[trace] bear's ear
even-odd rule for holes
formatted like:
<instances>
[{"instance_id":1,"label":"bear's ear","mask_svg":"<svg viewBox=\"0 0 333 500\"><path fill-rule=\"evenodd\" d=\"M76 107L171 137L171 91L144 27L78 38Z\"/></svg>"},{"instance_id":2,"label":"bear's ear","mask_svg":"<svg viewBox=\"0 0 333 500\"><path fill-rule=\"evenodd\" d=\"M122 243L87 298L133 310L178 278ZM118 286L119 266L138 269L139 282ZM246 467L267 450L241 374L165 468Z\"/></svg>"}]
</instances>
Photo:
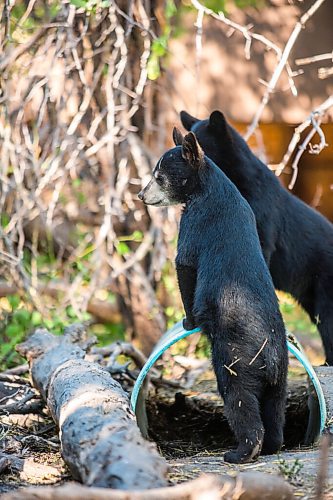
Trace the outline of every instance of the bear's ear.
<instances>
[{"instance_id":1,"label":"bear's ear","mask_svg":"<svg viewBox=\"0 0 333 500\"><path fill-rule=\"evenodd\" d=\"M227 123L225 118L222 112L221 112L217 110L212 112L209 118L209 127L213 130L219 132L219 134L225 134L228 132L227 127Z\"/></svg>"},{"instance_id":2,"label":"bear's ear","mask_svg":"<svg viewBox=\"0 0 333 500\"><path fill-rule=\"evenodd\" d=\"M184 138L182 146L182 155L183 159L189 163L193 167L198 169L204 165L204 154L193 132L189 132Z\"/></svg>"},{"instance_id":3,"label":"bear's ear","mask_svg":"<svg viewBox=\"0 0 333 500\"><path fill-rule=\"evenodd\" d=\"M186 130L190 131L192 127L195 123L199 121L199 119L195 118L185 111L181 111L180 114L180 118L183 125Z\"/></svg>"},{"instance_id":4,"label":"bear's ear","mask_svg":"<svg viewBox=\"0 0 333 500\"><path fill-rule=\"evenodd\" d=\"M182 134L178 128L174 127L173 130L173 139L174 143L176 146L184 144L183 143L184 138Z\"/></svg>"}]
</instances>

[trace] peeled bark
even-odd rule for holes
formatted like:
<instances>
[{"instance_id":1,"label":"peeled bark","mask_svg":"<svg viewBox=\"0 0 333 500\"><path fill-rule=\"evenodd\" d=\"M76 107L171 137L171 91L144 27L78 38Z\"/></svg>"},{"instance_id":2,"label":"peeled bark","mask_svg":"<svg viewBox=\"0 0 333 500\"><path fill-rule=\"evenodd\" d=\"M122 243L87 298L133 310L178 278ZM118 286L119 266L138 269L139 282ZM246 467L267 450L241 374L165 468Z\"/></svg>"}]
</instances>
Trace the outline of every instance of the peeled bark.
<instances>
[{"instance_id":1,"label":"peeled bark","mask_svg":"<svg viewBox=\"0 0 333 500\"><path fill-rule=\"evenodd\" d=\"M112 379L109 373L100 366L84 359L86 350L90 342L85 340L83 329L74 325L68 329L64 336L58 337L51 334L46 329L38 329L25 343L18 345L17 350L28 359L34 386L38 389L45 400L53 418L59 427L63 458L69 467L74 478L88 485L107 487L124 490L154 488L166 485L167 466L165 460L159 456L155 445L143 439L137 426L134 414L131 410L128 397L118 382Z\"/></svg>"}]
</instances>

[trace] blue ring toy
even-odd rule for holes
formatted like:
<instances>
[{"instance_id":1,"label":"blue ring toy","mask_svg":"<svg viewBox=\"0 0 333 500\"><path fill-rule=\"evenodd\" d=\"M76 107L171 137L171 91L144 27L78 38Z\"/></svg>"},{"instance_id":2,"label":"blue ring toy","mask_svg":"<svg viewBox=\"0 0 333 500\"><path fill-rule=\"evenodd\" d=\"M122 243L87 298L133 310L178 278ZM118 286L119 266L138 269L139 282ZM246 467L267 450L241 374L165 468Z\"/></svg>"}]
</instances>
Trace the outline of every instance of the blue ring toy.
<instances>
[{"instance_id":1,"label":"blue ring toy","mask_svg":"<svg viewBox=\"0 0 333 500\"><path fill-rule=\"evenodd\" d=\"M133 389L131 396L131 406L133 411L135 412L137 401L141 387L150 369L161 355L170 347L178 341L196 333L202 332L200 328L196 328L192 330L185 330L183 327L183 320L181 320L164 334L156 345L140 372ZM287 339L287 346L290 353L293 354L302 365L306 371L313 385L317 395L319 403L320 415L320 433L323 432L326 424L327 416L327 408L322 388L319 380L311 364L307 358L300 345L297 341L293 340L292 342Z\"/></svg>"}]
</instances>

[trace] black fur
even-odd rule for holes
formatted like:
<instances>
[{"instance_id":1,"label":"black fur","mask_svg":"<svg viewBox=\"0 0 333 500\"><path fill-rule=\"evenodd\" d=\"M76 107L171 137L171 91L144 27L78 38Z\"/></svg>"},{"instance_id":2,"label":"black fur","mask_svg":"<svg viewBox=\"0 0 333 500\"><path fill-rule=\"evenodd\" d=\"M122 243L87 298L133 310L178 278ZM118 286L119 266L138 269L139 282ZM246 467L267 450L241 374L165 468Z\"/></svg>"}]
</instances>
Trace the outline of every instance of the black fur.
<instances>
[{"instance_id":1,"label":"black fur","mask_svg":"<svg viewBox=\"0 0 333 500\"><path fill-rule=\"evenodd\" d=\"M324 217L304 203L285 189L274 174L251 151L244 140L227 122L221 112L215 110L207 120L199 120L182 111L181 120L185 128L194 132L206 155L216 163L236 186L249 203L256 217L257 228L264 256L269 268L276 289L290 292L308 313L311 319L317 326L322 338L328 365L333 365L333 225Z\"/></svg>"},{"instance_id":2,"label":"black fur","mask_svg":"<svg viewBox=\"0 0 333 500\"><path fill-rule=\"evenodd\" d=\"M231 182L215 164L202 153L192 132L185 137L183 144L172 149L165 154L153 173L155 178L157 172L164 177L164 183L173 204L177 197L179 202L185 204L181 218L176 263L179 285L186 314L185 328L190 329L199 325L210 340L212 348L212 360L218 383L219 390L224 399L226 416L238 442L238 449L226 453L225 460L231 462L244 462L256 459L260 453L273 453L279 450L283 442L283 432L286 395L286 382L288 361L285 331L272 281L261 251L253 213L249 205ZM152 180L140 194L140 199L147 203L156 199L155 188L151 187ZM179 145L179 134L174 138ZM154 192L153 198L149 192L152 188Z\"/></svg>"}]
</instances>

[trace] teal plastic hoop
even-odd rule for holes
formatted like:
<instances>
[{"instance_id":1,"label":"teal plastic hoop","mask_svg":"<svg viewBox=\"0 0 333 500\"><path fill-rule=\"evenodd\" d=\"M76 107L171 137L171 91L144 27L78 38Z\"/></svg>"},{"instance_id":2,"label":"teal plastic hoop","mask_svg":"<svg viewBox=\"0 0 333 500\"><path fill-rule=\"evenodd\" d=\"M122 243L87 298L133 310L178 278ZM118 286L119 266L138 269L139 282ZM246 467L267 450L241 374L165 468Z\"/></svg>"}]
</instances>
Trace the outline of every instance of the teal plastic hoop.
<instances>
[{"instance_id":1,"label":"teal plastic hoop","mask_svg":"<svg viewBox=\"0 0 333 500\"><path fill-rule=\"evenodd\" d=\"M185 330L183 327L183 319L177 323L163 335L157 344L140 372L133 389L131 396L131 407L135 413L138 396L143 383L149 371L154 364L168 348L180 340L185 338L195 333L201 332L200 328L196 328L192 330ZM313 385L319 401L320 417L320 434L324 431L327 419L327 408L322 388L319 380L311 364L297 342L297 346L292 342L287 339L287 346L290 353L293 354L302 365L306 371Z\"/></svg>"}]
</instances>

